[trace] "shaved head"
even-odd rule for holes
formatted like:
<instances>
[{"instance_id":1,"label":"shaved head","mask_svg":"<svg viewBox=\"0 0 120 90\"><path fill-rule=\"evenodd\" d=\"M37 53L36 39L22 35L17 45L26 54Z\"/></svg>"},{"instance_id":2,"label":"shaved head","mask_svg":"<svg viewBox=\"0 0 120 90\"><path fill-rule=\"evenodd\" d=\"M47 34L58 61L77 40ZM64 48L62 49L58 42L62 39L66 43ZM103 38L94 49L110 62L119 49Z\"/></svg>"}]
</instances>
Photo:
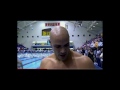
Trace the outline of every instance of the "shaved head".
<instances>
[{"instance_id":1,"label":"shaved head","mask_svg":"<svg viewBox=\"0 0 120 90\"><path fill-rule=\"evenodd\" d=\"M67 29L61 26L57 26L53 28L50 33L50 39L51 45L57 58L60 60L65 60L66 59L69 52L69 34L67 30L65 30ZM62 55L64 56L61 56Z\"/></svg>"},{"instance_id":2,"label":"shaved head","mask_svg":"<svg viewBox=\"0 0 120 90\"><path fill-rule=\"evenodd\" d=\"M69 38L69 35L67 30L65 30L67 29L61 26L57 26L53 28L50 33L50 40L52 41L54 39L59 39L57 38L62 39Z\"/></svg>"}]
</instances>

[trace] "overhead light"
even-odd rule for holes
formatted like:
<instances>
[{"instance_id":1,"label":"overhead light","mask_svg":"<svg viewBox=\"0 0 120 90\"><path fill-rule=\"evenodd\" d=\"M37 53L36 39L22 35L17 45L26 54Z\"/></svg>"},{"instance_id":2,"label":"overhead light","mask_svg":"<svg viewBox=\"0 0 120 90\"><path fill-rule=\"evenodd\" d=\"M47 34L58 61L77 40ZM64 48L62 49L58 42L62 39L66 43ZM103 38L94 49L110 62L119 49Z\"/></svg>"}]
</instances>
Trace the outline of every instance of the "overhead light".
<instances>
[{"instance_id":1,"label":"overhead light","mask_svg":"<svg viewBox=\"0 0 120 90\"><path fill-rule=\"evenodd\" d=\"M94 25L93 27L95 27Z\"/></svg>"},{"instance_id":2,"label":"overhead light","mask_svg":"<svg viewBox=\"0 0 120 90\"><path fill-rule=\"evenodd\" d=\"M99 22L95 23L98 24L98 23Z\"/></svg>"},{"instance_id":3,"label":"overhead light","mask_svg":"<svg viewBox=\"0 0 120 90\"><path fill-rule=\"evenodd\" d=\"M92 31L92 28L91 29Z\"/></svg>"}]
</instances>

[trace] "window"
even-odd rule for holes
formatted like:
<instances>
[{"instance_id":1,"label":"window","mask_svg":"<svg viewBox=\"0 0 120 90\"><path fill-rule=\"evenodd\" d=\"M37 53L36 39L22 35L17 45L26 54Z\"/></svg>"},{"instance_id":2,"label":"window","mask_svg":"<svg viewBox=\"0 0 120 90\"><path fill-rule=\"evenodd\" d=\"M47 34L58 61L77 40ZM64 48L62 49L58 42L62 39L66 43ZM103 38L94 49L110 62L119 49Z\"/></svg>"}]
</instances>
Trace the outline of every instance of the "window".
<instances>
[{"instance_id":1,"label":"window","mask_svg":"<svg viewBox=\"0 0 120 90\"><path fill-rule=\"evenodd\" d=\"M22 38L24 37L23 35Z\"/></svg>"},{"instance_id":2,"label":"window","mask_svg":"<svg viewBox=\"0 0 120 90\"><path fill-rule=\"evenodd\" d=\"M50 34L51 28L46 28L48 29L43 29L42 32L42 36L50 36Z\"/></svg>"},{"instance_id":3,"label":"window","mask_svg":"<svg viewBox=\"0 0 120 90\"><path fill-rule=\"evenodd\" d=\"M85 36L85 34L82 35Z\"/></svg>"},{"instance_id":4,"label":"window","mask_svg":"<svg viewBox=\"0 0 120 90\"><path fill-rule=\"evenodd\" d=\"M34 38L34 36L31 37Z\"/></svg>"},{"instance_id":5,"label":"window","mask_svg":"<svg viewBox=\"0 0 120 90\"><path fill-rule=\"evenodd\" d=\"M78 36L79 38L79 35Z\"/></svg>"},{"instance_id":6,"label":"window","mask_svg":"<svg viewBox=\"0 0 120 90\"><path fill-rule=\"evenodd\" d=\"M88 35L91 36L91 34Z\"/></svg>"},{"instance_id":7,"label":"window","mask_svg":"<svg viewBox=\"0 0 120 90\"><path fill-rule=\"evenodd\" d=\"M29 38L29 36L26 37Z\"/></svg>"},{"instance_id":8,"label":"window","mask_svg":"<svg viewBox=\"0 0 120 90\"><path fill-rule=\"evenodd\" d=\"M18 39L18 36L17 37Z\"/></svg>"},{"instance_id":9,"label":"window","mask_svg":"<svg viewBox=\"0 0 120 90\"><path fill-rule=\"evenodd\" d=\"M71 36L74 37L74 35Z\"/></svg>"},{"instance_id":10,"label":"window","mask_svg":"<svg viewBox=\"0 0 120 90\"><path fill-rule=\"evenodd\" d=\"M39 36L36 37L39 38Z\"/></svg>"}]
</instances>

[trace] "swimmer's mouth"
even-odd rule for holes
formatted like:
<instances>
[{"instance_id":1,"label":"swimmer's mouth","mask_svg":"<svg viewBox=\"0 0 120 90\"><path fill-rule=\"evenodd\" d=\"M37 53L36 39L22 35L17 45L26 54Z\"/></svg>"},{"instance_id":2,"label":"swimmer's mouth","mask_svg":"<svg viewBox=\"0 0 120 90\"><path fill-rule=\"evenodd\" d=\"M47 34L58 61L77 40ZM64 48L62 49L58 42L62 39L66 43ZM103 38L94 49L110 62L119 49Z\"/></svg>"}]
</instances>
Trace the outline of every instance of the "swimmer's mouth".
<instances>
[{"instance_id":1,"label":"swimmer's mouth","mask_svg":"<svg viewBox=\"0 0 120 90\"><path fill-rule=\"evenodd\" d=\"M61 57L65 57L67 55L60 55Z\"/></svg>"}]
</instances>

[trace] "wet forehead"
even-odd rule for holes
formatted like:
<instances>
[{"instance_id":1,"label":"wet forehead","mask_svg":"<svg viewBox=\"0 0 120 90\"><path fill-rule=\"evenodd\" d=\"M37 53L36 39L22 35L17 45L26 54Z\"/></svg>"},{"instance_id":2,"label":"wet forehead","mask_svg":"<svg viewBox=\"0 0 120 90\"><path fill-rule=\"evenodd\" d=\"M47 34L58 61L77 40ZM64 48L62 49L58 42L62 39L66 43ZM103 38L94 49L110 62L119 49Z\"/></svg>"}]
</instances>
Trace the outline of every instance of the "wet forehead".
<instances>
[{"instance_id":1,"label":"wet forehead","mask_svg":"<svg viewBox=\"0 0 120 90\"><path fill-rule=\"evenodd\" d=\"M62 38L64 39L60 38L56 38L53 40L52 41L55 46L55 44L58 45L64 45L68 43L69 43L69 38Z\"/></svg>"}]
</instances>

